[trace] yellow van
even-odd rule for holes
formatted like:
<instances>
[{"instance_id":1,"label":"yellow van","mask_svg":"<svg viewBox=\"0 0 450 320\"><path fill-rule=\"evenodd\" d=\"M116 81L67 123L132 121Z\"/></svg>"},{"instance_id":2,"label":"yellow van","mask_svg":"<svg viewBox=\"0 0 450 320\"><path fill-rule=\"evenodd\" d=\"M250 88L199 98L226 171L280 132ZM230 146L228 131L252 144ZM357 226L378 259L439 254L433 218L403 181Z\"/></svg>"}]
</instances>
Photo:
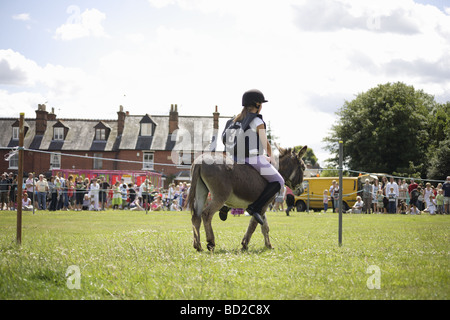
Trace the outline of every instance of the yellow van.
<instances>
[{"instance_id":1,"label":"yellow van","mask_svg":"<svg viewBox=\"0 0 450 320\"><path fill-rule=\"evenodd\" d=\"M328 204L328 208L332 208L332 202L329 192L333 179L339 184L339 177L304 177L304 192L299 196L295 196L295 205L298 212L307 210L309 205L309 210L323 210L323 203L324 189L328 190L329 201ZM345 211L352 207L356 201L357 193L362 190L362 186L366 178L373 181L373 177L367 174L368 175L362 175L358 177L343 177L343 189L341 186L339 191L343 191L343 208Z\"/></svg>"}]
</instances>

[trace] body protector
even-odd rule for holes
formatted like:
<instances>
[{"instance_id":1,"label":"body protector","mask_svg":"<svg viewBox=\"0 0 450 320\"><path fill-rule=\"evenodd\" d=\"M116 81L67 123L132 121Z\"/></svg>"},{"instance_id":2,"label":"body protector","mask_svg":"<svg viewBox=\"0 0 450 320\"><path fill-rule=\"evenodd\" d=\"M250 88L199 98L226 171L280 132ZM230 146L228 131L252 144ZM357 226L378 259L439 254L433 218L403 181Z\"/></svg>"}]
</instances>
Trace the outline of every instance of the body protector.
<instances>
[{"instance_id":1,"label":"body protector","mask_svg":"<svg viewBox=\"0 0 450 320\"><path fill-rule=\"evenodd\" d=\"M225 146L225 149L228 155L238 163L245 163L245 159L251 157L251 156L262 155L264 149L261 145L258 132L250 129L250 123L257 117L262 120L262 115L254 113L249 113L243 120L242 122L233 122L234 118L227 121L225 128L222 134L222 140ZM263 120L264 126L265 128L266 126Z\"/></svg>"}]
</instances>

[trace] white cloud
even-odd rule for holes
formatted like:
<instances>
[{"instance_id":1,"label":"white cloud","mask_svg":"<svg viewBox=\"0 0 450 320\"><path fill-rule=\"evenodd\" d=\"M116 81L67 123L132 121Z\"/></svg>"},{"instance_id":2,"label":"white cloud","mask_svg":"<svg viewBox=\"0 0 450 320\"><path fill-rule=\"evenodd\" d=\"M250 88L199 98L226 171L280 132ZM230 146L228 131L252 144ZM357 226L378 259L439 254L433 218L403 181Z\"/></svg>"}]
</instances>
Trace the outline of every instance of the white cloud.
<instances>
[{"instance_id":1,"label":"white cloud","mask_svg":"<svg viewBox=\"0 0 450 320\"><path fill-rule=\"evenodd\" d=\"M103 37L107 36L104 30L102 23L106 18L105 14L96 9L87 9L81 14L76 8L72 6L68 8L73 8L76 10L72 10L68 13L72 13L67 22L56 29L54 37L55 39L64 40L70 40L92 36L95 37Z\"/></svg>"},{"instance_id":2,"label":"white cloud","mask_svg":"<svg viewBox=\"0 0 450 320\"><path fill-rule=\"evenodd\" d=\"M22 21L28 21L32 18L30 18L30 14L28 13L20 13L22 14L17 14L12 16L12 19Z\"/></svg>"}]
</instances>

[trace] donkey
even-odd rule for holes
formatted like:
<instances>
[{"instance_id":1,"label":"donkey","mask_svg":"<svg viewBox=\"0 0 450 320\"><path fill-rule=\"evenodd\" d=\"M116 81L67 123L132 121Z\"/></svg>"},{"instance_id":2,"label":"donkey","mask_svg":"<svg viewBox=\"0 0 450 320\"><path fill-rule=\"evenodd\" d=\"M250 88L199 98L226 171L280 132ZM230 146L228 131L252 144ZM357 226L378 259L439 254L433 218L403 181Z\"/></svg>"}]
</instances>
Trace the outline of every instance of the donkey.
<instances>
[{"instance_id":1,"label":"donkey","mask_svg":"<svg viewBox=\"0 0 450 320\"><path fill-rule=\"evenodd\" d=\"M188 198L188 205L191 209L193 230L193 246L198 251L202 251L200 240L200 226L203 219L206 236L208 250L213 251L215 247L215 240L211 222L214 214L225 205L230 208L246 208L255 201L263 190L267 182L256 170L249 165L234 163L230 158L218 153L214 154L205 153L197 158L191 167L191 186ZM280 153L279 158L279 172L284 179L287 186L291 188L296 195L303 193L302 183L305 165L302 159L307 149L305 145L297 154L290 149L284 149L277 146ZM243 250L247 250L250 239L256 228L258 222L252 217L241 244ZM272 248L269 237L269 228L265 214L268 204L263 209L261 213L265 223L261 226L266 248ZM205 206L209 192L212 200Z\"/></svg>"}]
</instances>

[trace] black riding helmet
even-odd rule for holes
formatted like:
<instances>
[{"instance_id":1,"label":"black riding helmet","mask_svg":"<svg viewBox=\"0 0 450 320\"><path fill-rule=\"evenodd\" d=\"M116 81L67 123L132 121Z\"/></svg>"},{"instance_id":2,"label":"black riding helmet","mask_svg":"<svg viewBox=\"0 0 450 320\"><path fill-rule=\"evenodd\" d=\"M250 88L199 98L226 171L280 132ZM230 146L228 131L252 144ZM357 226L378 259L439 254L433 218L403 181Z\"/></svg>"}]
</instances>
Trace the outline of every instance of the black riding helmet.
<instances>
[{"instance_id":1,"label":"black riding helmet","mask_svg":"<svg viewBox=\"0 0 450 320\"><path fill-rule=\"evenodd\" d=\"M242 105L246 107L247 106L256 106L256 103L264 103L269 101L265 100L264 96L261 91L260 91L256 89L246 91L243 95L242 100Z\"/></svg>"}]
</instances>

